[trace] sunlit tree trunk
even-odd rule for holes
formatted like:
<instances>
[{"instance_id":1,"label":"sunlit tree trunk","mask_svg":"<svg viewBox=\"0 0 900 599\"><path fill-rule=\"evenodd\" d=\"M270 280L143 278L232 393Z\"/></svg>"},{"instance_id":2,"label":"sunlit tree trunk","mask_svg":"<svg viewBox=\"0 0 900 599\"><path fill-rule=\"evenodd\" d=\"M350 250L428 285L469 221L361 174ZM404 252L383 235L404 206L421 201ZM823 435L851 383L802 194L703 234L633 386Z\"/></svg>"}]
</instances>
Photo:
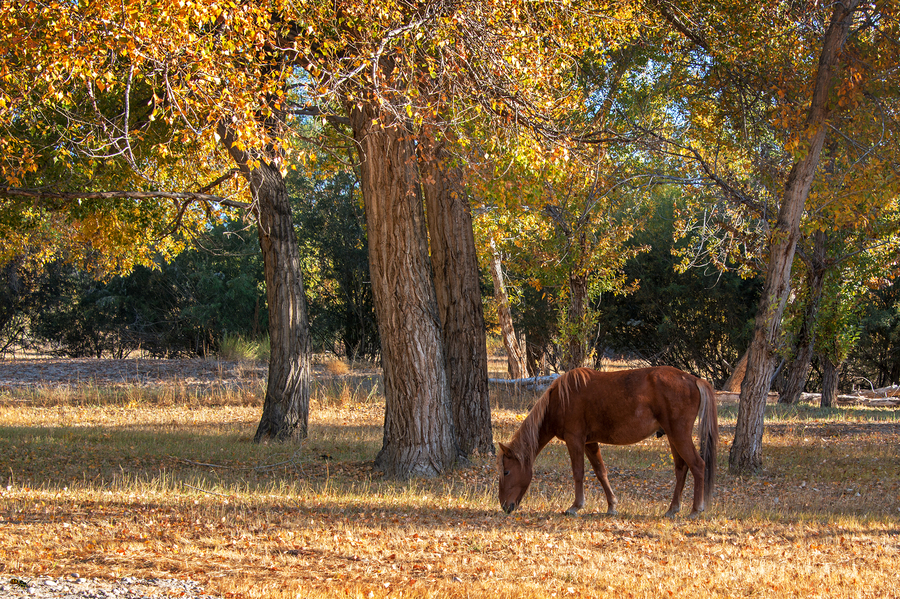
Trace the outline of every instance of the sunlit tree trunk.
<instances>
[{"instance_id":1,"label":"sunlit tree trunk","mask_svg":"<svg viewBox=\"0 0 900 599\"><path fill-rule=\"evenodd\" d=\"M729 470L734 474L745 474L757 471L762 465L762 440L764 429L764 409L775 365L774 360L775 343L779 332L781 319L790 287L790 273L799 234L799 223L818 163L826 132L829 95L833 86L834 72L859 0L853 0L847 4L836 3L830 24L825 34L812 99L807 118L808 154L793 166L786 182L785 189L775 228L772 233L766 278L757 314L755 328L749 351L747 372L742 385L735 436L729 455Z\"/></svg>"},{"instance_id":2,"label":"sunlit tree trunk","mask_svg":"<svg viewBox=\"0 0 900 599\"><path fill-rule=\"evenodd\" d=\"M494 452L488 385L486 337L472 218L465 188L462 169L452 165L443 140L437 137L441 134L432 128L418 136L419 164L426 205L427 221L437 303L441 317L443 346L458 450L466 457L474 453L490 454Z\"/></svg>"},{"instance_id":3,"label":"sunlit tree trunk","mask_svg":"<svg viewBox=\"0 0 900 599\"><path fill-rule=\"evenodd\" d=\"M375 465L390 476L405 478L414 475L436 476L455 464L457 452L441 334L441 325L428 250L424 209L420 190L414 145L406 128L389 113L380 111L372 105L355 102L348 109L360 160L361 188L365 206L372 288L381 343L385 398L385 416L383 444Z\"/></svg>"},{"instance_id":4,"label":"sunlit tree trunk","mask_svg":"<svg viewBox=\"0 0 900 599\"><path fill-rule=\"evenodd\" d=\"M270 354L267 387L262 416L254 438L258 442L265 440L295 440L305 438L308 433L310 378L310 335L298 248L286 186L280 173L275 167L261 166L255 170L260 183L256 194L259 238L264 263L269 319Z\"/></svg>"},{"instance_id":5,"label":"sunlit tree trunk","mask_svg":"<svg viewBox=\"0 0 900 599\"><path fill-rule=\"evenodd\" d=\"M526 357L519 344L509 306L509 300L505 285L500 254L493 239L490 241L491 257L491 265L490 269L494 287L494 295L497 306L498 318L501 329L501 333L508 357L508 373L512 379L524 378L528 376Z\"/></svg>"},{"instance_id":6,"label":"sunlit tree trunk","mask_svg":"<svg viewBox=\"0 0 900 599\"><path fill-rule=\"evenodd\" d=\"M308 424L310 379L310 335L298 246L287 189L283 178L277 167L260 161L253 166L245 153L235 146L232 132L221 126L219 132L225 146L250 183L254 202L253 213L257 220L258 234L263 257L269 313L269 333L271 346L266 394L261 418L254 437L255 442L271 440L282 441L300 440L307 436Z\"/></svg>"}]
</instances>

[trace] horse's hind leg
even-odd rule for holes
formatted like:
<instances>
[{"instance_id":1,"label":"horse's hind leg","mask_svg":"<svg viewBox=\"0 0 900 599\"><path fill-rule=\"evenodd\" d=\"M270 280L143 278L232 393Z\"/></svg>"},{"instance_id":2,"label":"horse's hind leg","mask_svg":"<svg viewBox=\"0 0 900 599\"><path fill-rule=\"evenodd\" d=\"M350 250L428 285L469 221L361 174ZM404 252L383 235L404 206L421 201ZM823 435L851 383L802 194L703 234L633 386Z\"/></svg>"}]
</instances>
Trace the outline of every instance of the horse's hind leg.
<instances>
[{"instance_id":1,"label":"horse's hind leg","mask_svg":"<svg viewBox=\"0 0 900 599\"><path fill-rule=\"evenodd\" d=\"M608 478L608 472L601 455L599 443L589 443L585 445L586 454L591 464L593 469L603 488L606 498L608 507L607 512L608 515L617 515L617 499L611 488Z\"/></svg>"},{"instance_id":2,"label":"horse's hind leg","mask_svg":"<svg viewBox=\"0 0 900 599\"><path fill-rule=\"evenodd\" d=\"M670 435L670 445L675 463L676 477L676 484L672 504L665 516L672 517L680 509L681 497L686 478L687 470L691 471L694 483L694 493L692 510L688 518L696 518L705 508L703 493L704 483L704 463L692 441L690 436L681 439L676 435Z\"/></svg>"},{"instance_id":3,"label":"horse's hind leg","mask_svg":"<svg viewBox=\"0 0 900 599\"><path fill-rule=\"evenodd\" d=\"M680 510L682 494L686 478L687 469L687 464L673 445L671 448L675 467L676 480L673 498L665 517L670 518L674 517Z\"/></svg>"},{"instance_id":4,"label":"horse's hind leg","mask_svg":"<svg viewBox=\"0 0 900 599\"><path fill-rule=\"evenodd\" d=\"M566 444L571 460L575 490L575 497L573 503L565 512L568 515L577 515L579 509L583 507L585 501L584 490L584 446L582 442L566 439Z\"/></svg>"}]
</instances>

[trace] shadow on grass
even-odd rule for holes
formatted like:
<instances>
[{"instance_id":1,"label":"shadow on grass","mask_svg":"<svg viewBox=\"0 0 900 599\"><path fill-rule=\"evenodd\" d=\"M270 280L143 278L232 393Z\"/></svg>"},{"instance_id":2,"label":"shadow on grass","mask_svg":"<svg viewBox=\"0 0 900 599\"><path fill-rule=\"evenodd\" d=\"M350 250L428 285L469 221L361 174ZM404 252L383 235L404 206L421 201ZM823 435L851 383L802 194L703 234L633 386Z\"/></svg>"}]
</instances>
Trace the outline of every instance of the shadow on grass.
<instances>
[{"instance_id":1,"label":"shadow on grass","mask_svg":"<svg viewBox=\"0 0 900 599\"><path fill-rule=\"evenodd\" d=\"M413 508L439 518L454 518L455 508L447 507L453 496L484 498L485 509L464 511L465 518L496 518L496 478L491 457L481 458L433 480L387 481L372 467L381 443L381 428L377 423L312 425L309 438L300 444L252 444L253 424L239 421L200 425L178 423L174 429L137 422L119 426L0 426L0 459L6 484L39 489L62 489L66 487L119 488L131 481L167 486L182 494L267 494L274 488L285 489L292 509L311 510L315 513L345 513L352 517L366 510L383 509L386 497L414 491L440 500L433 507ZM723 431L719 455L720 488L726 490L716 508L745 516L770 511L764 518L808 517L813 518L887 514L896 519L900 490L900 457L896 441L900 428L896 410L839 409L841 420L819 421L803 409L768 424L764 444L765 473L745 480L727 475L728 433ZM652 438L638 445L603 448L613 487L621 500L631 502L628 518L660 513L667 507L675 480L667 440ZM563 445L555 442L537 458L535 481L523 507L534 506L514 516L529 519L554 517L571 503L573 485L568 457ZM596 511L606 510L601 489L588 468L586 478L589 505ZM392 518L410 508L391 508L385 513ZM684 497L689 498L693 484L690 475ZM309 495L317 495L320 505L310 504Z\"/></svg>"},{"instance_id":2,"label":"shadow on grass","mask_svg":"<svg viewBox=\"0 0 900 599\"><path fill-rule=\"evenodd\" d=\"M177 431L162 431L159 427L142 425L105 427L20 427L0 426L0 458L8 484L21 484L33 487L60 487L80 483L109 486L125 475L142 477L173 476L192 476L198 473L210 473L219 485L252 483L262 485L278 482L295 482L300 477L316 476L320 470L339 472L344 466L375 455L373 432L380 428L364 425L319 426L311 429L309 438L298 444L256 444L252 442L252 427L223 432L209 432L209 425L180 425Z\"/></svg>"}]
</instances>

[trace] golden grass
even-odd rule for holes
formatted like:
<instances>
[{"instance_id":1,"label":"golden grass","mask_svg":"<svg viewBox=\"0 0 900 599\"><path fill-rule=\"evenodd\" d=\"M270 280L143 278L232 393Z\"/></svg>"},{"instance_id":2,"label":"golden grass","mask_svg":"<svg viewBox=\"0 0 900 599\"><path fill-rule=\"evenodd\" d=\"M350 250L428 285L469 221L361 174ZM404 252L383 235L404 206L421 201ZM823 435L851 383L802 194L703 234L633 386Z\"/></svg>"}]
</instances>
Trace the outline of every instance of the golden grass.
<instances>
[{"instance_id":1,"label":"golden grass","mask_svg":"<svg viewBox=\"0 0 900 599\"><path fill-rule=\"evenodd\" d=\"M326 361L324 365L327 373L334 376L340 376L349 374L350 368L348 364L344 361L339 359L333 358Z\"/></svg>"},{"instance_id":2,"label":"golden grass","mask_svg":"<svg viewBox=\"0 0 900 599\"><path fill-rule=\"evenodd\" d=\"M741 480L725 473L736 408L723 405L719 495L703 520L663 519L673 481L666 440L653 438L635 446L603 450L620 503L620 517L607 518L599 484L590 479L585 516L573 518L559 514L571 501L571 477L564 445L553 443L538 459L535 481L520 510L508 517L498 510L493 459L484 455L436 480L387 481L370 467L381 443L383 415L377 382L368 378L322 381L312 396L310 438L298 446L252 444L261 394L252 401L223 393L205 398L173 391L115 396L72 390L64 397L0 398L0 458L4 479L0 493L0 576L53 575L191 577L222 597L511 597L898 597L896 566L900 553L900 463L897 446L900 416L896 410L769 408L765 441L766 469L758 476ZM535 397L495 396L495 439L507 439Z\"/></svg>"}]
</instances>

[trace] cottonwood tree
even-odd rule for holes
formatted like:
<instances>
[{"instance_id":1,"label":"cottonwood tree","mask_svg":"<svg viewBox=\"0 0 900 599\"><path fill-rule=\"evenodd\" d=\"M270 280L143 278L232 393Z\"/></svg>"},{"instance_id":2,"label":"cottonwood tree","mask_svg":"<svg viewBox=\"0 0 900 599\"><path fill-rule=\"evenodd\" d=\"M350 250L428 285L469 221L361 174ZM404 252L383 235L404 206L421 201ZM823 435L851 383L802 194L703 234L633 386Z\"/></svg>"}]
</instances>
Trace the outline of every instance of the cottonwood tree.
<instances>
[{"instance_id":1,"label":"cottonwood tree","mask_svg":"<svg viewBox=\"0 0 900 599\"><path fill-rule=\"evenodd\" d=\"M290 157L290 114L317 115L348 128L357 148L370 242L371 274L384 354L387 404L384 443L378 462L385 471L399 475L440 473L454 461L460 445L453 428L471 424L454 422L446 376L441 315L431 275L415 139L426 123L458 118L467 104L499 127L523 125L551 136L560 99L546 91L564 89L570 57L588 42L571 32L569 3L383 2L376 5L344 2L278 2L229 4L138 0L132 2L70 5L12 2L0 9L5 55L2 102L4 197L36 200L43 214L64 215L72 224L87 214L107 214L108 226L91 228L98 243L137 204L134 231L150 229L146 223L194 222L227 204L248 210L258 222L267 275L273 348L266 404L257 437L292 438L304 435L308 393L308 339L302 283L282 174ZM580 12L581 32L611 27L610 12ZM240 205L220 187L232 172L245 180ZM435 111L434 93L423 94L422 73L431 78L445 108ZM109 172L124 174L111 194ZM445 160L436 162L450 178L455 176ZM153 246L145 234L132 247ZM55 172L41 168L55 161L62 166ZM304 105L298 112L290 107L291 98ZM85 209L77 199L95 202Z\"/></svg>"},{"instance_id":2,"label":"cottonwood tree","mask_svg":"<svg viewBox=\"0 0 900 599\"><path fill-rule=\"evenodd\" d=\"M818 318L822 302L833 304L830 295L838 292L833 284L826 294L826 279L848 279L859 290L867 290L893 262L900 233L900 215L897 198L900 194L900 181L892 167L900 133L896 126L885 127L883 123L897 123L900 100L884 79L864 83L861 77L850 81L841 99L845 105L858 104L861 109L842 111L836 114L833 127L842 133L831 137L823 150L822 165L807 202L798 245L799 279L796 296L800 298L790 365L779 402L794 403L804 389L818 335ZM820 340L834 347L843 347L847 344L837 338ZM876 64L878 59L877 55L863 58L866 63ZM841 337L836 326L826 329ZM841 292L845 296L857 297L858 293Z\"/></svg>"},{"instance_id":3,"label":"cottonwood tree","mask_svg":"<svg viewBox=\"0 0 900 599\"><path fill-rule=\"evenodd\" d=\"M369 235L373 288L383 348L386 392L385 438L377 461L383 470L394 474L440 472L451 464L457 451L483 443L490 434L464 439L461 427L482 428L490 425L481 381L486 377L480 333L452 334L462 321L461 311L480 311L480 302L473 301L477 287L473 246L460 176L464 172L453 163L451 149L472 144L466 118L488 123L473 130L497 132L524 127L542 137L559 135L558 120L576 95L564 92L572 66L571 56L588 44L588 36L573 35L567 19L576 15L567 3L538 4L462 2L396 3L373 7L347 5L338 12L338 37L308 70L327 92L320 100L345 109L359 153L361 178ZM611 14L580 6L581 33L605 29ZM449 387L443 365L480 370L478 377L449 375ZM440 290L435 292L430 269L436 270ZM463 326L471 330L482 319L478 316ZM423 193L429 206L427 221L422 210ZM453 279L466 281L464 285L448 286ZM480 397L472 403L465 393ZM448 237L446 229L459 232Z\"/></svg>"},{"instance_id":4,"label":"cottonwood tree","mask_svg":"<svg viewBox=\"0 0 900 599\"><path fill-rule=\"evenodd\" d=\"M283 176L286 97L291 73L272 64L272 14L268 7L245 5L224 10L220 4L137 2L80 4L10 2L0 8L4 60L0 74L0 123L3 149L22 158L0 166L4 181L0 191L8 213L30 203L34 224L27 228L13 222L6 239L62 223L96 251L109 258L111 269L126 270L134 263L149 263L155 252L171 247L170 230L202 226L205 217L217 218L226 206L246 210L256 220L265 267L272 348L265 404L255 439L298 439L306 436L309 386L309 343L302 279ZM243 175L243 187L234 180L234 174Z\"/></svg>"},{"instance_id":5,"label":"cottonwood tree","mask_svg":"<svg viewBox=\"0 0 900 599\"><path fill-rule=\"evenodd\" d=\"M442 338L454 422L459 423L455 430L458 449L464 457L476 453L494 453L487 383L487 343L471 209L462 166L456 163L448 147L447 134L427 127L418 137L419 168L425 200L434 279L442 327Z\"/></svg>"},{"instance_id":6,"label":"cottonwood tree","mask_svg":"<svg viewBox=\"0 0 900 599\"><path fill-rule=\"evenodd\" d=\"M705 73L700 80L688 76L683 79L693 116L691 140L682 142L680 156L699 165L704 176L715 184L720 194L762 223L768 238L763 252L756 255L765 261L765 281L742 389L738 423L729 461L731 470L740 474L760 468L764 402L772 380L783 312L790 289L790 280L802 217L822 164L820 155L830 132L839 131L840 116L861 109L864 90L882 89L896 68L896 53L889 49L896 22L891 9L878 4L850 1L822 7L800 7L786 2L773 7L783 18L778 19L779 28L753 24L762 16L755 8L728 4L721 6L721 19L697 19L701 15L675 3L659 3L658 10L673 31L677 31L697 55L708 62L695 72ZM716 91L711 96L695 85L703 81ZM764 40L753 31L766 31ZM742 142L732 145L727 136Z\"/></svg>"}]
</instances>

